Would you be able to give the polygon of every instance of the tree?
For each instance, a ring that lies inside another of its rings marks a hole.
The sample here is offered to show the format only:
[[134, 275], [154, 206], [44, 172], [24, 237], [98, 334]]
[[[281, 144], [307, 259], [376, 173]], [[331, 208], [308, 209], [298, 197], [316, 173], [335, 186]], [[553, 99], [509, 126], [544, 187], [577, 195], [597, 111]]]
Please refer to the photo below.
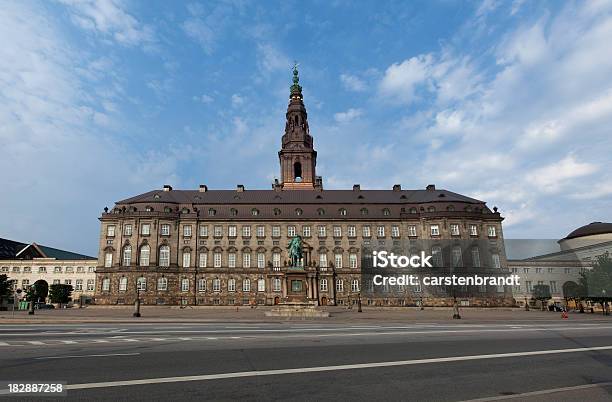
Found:
[[47, 282], [43, 280], [38, 280], [27, 289], [26, 298], [28, 301], [36, 303], [36, 302], [43, 301], [48, 297], [48, 291], [49, 287]]
[[585, 290], [583, 284], [579, 284], [573, 281], [569, 281], [563, 284], [563, 294], [566, 301], [566, 306], [569, 300], [573, 300], [575, 304], [580, 310], [581, 314], [584, 312], [584, 308], [582, 302], [586, 295]]
[[586, 299], [601, 304], [604, 315], [608, 315], [608, 305], [612, 300], [612, 259], [607, 251], [606, 253], [597, 257], [592, 269], [583, 273], [580, 281], [585, 290]]
[[0, 308], [2, 308], [3, 302], [5, 298], [9, 298], [12, 281], [8, 279], [7, 275], [3, 274], [1, 275], [0, 276]]
[[62, 284], [54, 284], [50, 286], [50, 291], [49, 296], [52, 303], [66, 304], [71, 300], [71, 296], [73, 289], [72, 285]]
[[539, 284], [534, 286], [533, 291], [533, 298], [540, 301], [542, 306], [542, 309], [544, 312], [545, 308], [544, 302], [550, 299], [551, 299], [550, 287], [547, 285], [541, 284]]

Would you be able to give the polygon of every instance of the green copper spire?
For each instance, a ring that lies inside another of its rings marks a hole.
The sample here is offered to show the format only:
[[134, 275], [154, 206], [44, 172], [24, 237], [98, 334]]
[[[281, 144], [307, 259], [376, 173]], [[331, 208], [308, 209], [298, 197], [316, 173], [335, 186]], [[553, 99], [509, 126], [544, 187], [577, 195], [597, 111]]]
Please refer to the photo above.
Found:
[[290, 98], [292, 98], [296, 97], [300, 99], [302, 99], [302, 88], [299, 84], [299, 77], [298, 66], [297, 62], [295, 62], [292, 70], [293, 72], [293, 85], [291, 85], [290, 89], [291, 93], [290, 94]]

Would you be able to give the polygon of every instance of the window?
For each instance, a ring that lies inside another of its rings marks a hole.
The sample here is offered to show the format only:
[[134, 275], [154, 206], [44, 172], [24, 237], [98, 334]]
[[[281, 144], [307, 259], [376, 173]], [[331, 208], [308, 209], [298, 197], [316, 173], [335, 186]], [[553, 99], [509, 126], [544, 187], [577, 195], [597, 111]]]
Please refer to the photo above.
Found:
[[432, 252], [431, 254], [434, 267], [442, 267], [443, 265], [442, 251], [440, 247], [436, 246], [432, 248]]
[[395, 238], [401, 237], [400, 236], [399, 226], [392, 226], [391, 231], [391, 236]]
[[242, 288], [243, 292], [250, 292], [251, 288], [250, 284], [250, 280], [247, 278], [248, 279], [243, 279]]
[[361, 215], [364, 216], [368, 215], [368, 209], [366, 208], [362, 208], [360, 211]]
[[500, 258], [499, 254], [492, 254], [492, 260], [494, 269], [495, 268], [501, 268]]
[[281, 235], [281, 233], [280, 226], [273, 226], [272, 229], [272, 236], [275, 237], [280, 237]]
[[364, 237], [371, 237], [370, 227], [368, 226], [363, 226], [362, 231], [363, 238]]
[[126, 277], [121, 277], [119, 281], [119, 291], [125, 291], [127, 290], [128, 280]]
[[204, 278], [200, 278], [198, 281], [198, 292], [205, 292], [206, 290], [206, 279]]
[[340, 226], [334, 226], [333, 229], [333, 236], [336, 237], [341, 237], [342, 235], [342, 230]]
[[54, 285], [59, 284], [60, 284], [60, 279], [54, 279], [53, 282]]
[[295, 211], [295, 212], [297, 216], [301, 216], [303, 213], [302, 209], [298, 208]]
[[353, 253], [349, 254], [349, 267], [353, 269], [356, 268], [357, 268], [357, 254]]
[[344, 284], [342, 279], [338, 279], [336, 282], [336, 291], [339, 292], [343, 292], [344, 290]]
[[281, 279], [279, 278], [274, 278], [273, 281], [273, 291], [276, 292], [280, 292], [282, 288], [281, 287]]
[[417, 230], [416, 225], [409, 225], [408, 228], [408, 235], [411, 237], [416, 237], [417, 235]]
[[228, 281], [228, 291], [231, 292], [235, 292], [236, 290], [236, 283], [235, 279], [231, 278]]
[[320, 208], [318, 209], [317, 210], [317, 215], [321, 216], [325, 215], [325, 210], [321, 208]]
[[356, 237], [356, 227], [352, 225], [350, 226], [348, 226], [348, 237]]
[[553, 273], [554, 271], [554, 269], [552, 268], [548, 268], [548, 273]]
[[251, 211], [252, 216], [258, 216], [259, 214], [259, 210], [258, 210], [254, 208]]
[[213, 233], [214, 237], [222, 237], [223, 235], [223, 230], [222, 226], [218, 225], [215, 225], [213, 231], [214, 231]]
[[170, 247], [166, 245], [164, 245], [160, 247], [159, 260], [159, 266], [164, 267], [168, 267], [170, 264]]
[[132, 225], [130, 224], [126, 224], [124, 227], [124, 235], [127, 236], [131, 236], [132, 234]]
[[335, 268], [342, 268], [342, 254], [335, 254], [334, 259]]
[[319, 266], [322, 268], [326, 268], [327, 266], [327, 256], [325, 253], [321, 253], [319, 256]]
[[[105, 257], [105, 262], [104, 266], [107, 267], [112, 267], [112, 264], [113, 256], [112, 252], [106, 252]], [[39, 271], [40, 273], [40, 268]]]
[[380, 237], [385, 237], [385, 227], [383, 226], [378, 226], [377, 229], [377, 236]]
[[157, 290], [160, 291], [166, 291], [167, 289], [167, 285], [168, 283], [167, 278], [163, 277], [159, 278], [158, 277], [157, 286]]
[[359, 292], [359, 281], [357, 279], [353, 279], [351, 283], [351, 291], [354, 292]]
[[570, 268], [565, 268], [564, 270], [565, 274], [570, 274], [571, 270]]
[[211, 216], [215, 216], [216, 214], [216, 210], [212, 208], [211, 207], [208, 211], [208, 215]]
[[146, 235], [146, 236], [150, 235], [150, 224], [146, 223], [141, 225], [141, 235]]
[[342, 216], [346, 216], [347, 214], [347, 210], [343, 208], [339, 209], [339, 214]]
[[142, 277], [139, 277], [137, 280], [137, 287], [138, 291], [146, 291], [146, 278]]
[[110, 289], [110, 279], [108, 278], [104, 278], [102, 282], [102, 291], [109, 291]]
[[191, 255], [190, 251], [184, 250], [186, 251], [183, 251], [182, 259], [183, 261], [182, 267], [185, 268], [186, 268], [190, 267]]
[[469, 226], [470, 232], [470, 236], [478, 236], [477, 225], [472, 224]]
[[26, 290], [29, 288], [29, 279], [23, 279], [22, 282], [22, 288]]
[[190, 283], [189, 279], [185, 278], [184, 277], [181, 281], [181, 291], [183, 292], [187, 292], [189, 291]]
[[[66, 273], [73, 273], [74, 271], [74, 267], [66, 267], [65, 270]], [[24, 273], [27, 272], [29, 272], [29, 267], [24, 267]]]
[[320, 280], [320, 291], [326, 292], [327, 290], [328, 292], [328, 280], [324, 278]]
[[191, 237], [192, 235], [192, 226], [190, 225], [187, 225], [183, 226], [183, 236], [186, 237]]
[[123, 249], [123, 266], [128, 266], [131, 264], [132, 254], [132, 249], [130, 245], [126, 245]]
[[206, 268], [207, 266], [207, 253], [205, 252], [200, 252], [199, 255], [199, 267], [202, 268]]
[[139, 265], [142, 266], [149, 266], [150, 252], [150, 246], [148, 245], [144, 245], [140, 247], [140, 252]]
[[82, 291], [83, 289], [83, 280], [81, 279], [77, 279], [76, 282], [75, 287], [75, 291]]
[[526, 289], [527, 289], [527, 293], [531, 293], [533, 291], [532, 282], [533, 281], [525, 281]]
[[480, 267], [481, 265], [480, 260], [480, 256], [479, 249], [477, 248], [472, 248], [471, 253], [472, 257], [472, 261], [473, 267]]
[[115, 235], [115, 227], [114, 225], [110, 225], [108, 226], [107, 227], [107, 237], [114, 237]]
[[[54, 273], [61, 273], [62, 271], [62, 267], [54, 267]], [[19, 269], [17, 266], [17, 271], [19, 271]]]
[[430, 225], [430, 230], [431, 236], [439, 236], [440, 234], [439, 229], [439, 225], [435, 224], [436, 225]]
[[216, 278], [214, 279], [213, 280], [213, 292], [219, 292], [221, 286], [220, 279]]
[[310, 237], [311, 235], [311, 227], [309, 226], [303, 226], [303, 237]]
[[273, 258], [273, 268], [280, 268], [281, 264], [281, 254], [276, 252], [272, 254]]
[[160, 232], [162, 236], [169, 236], [170, 234], [170, 225], [168, 224], [162, 224], [161, 227]]
[[523, 273], [529, 273], [529, 268], [523, 268]]
[[[46, 273], [46, 267], [39, 267], [38, 270], [39, 273]], [[110, 254], [110, 265], [108, 266], [112, 265], [112, 254], [108, 253], [107, 254], [107, 255]], [[105, 259], [105, 267], [106, 265], [106, 261], [108, 258], [107, 256]]]
[[213, 260], [214, 268], [220, 268], [222, 264], [222, 254], [219, 252], [215, 252], [213, 258], [214, 258]]
[[208, 226], [206, 225], [200, 225], [199, 230], [199, 236], [202, 237], [207, 237], [208, 235]]
[[265, 292], [265, 280], [261, 278], [257, 280], [257, 286], [258, 292]]
[[231, 268], [235, 268], [236, 266], [236, 254], [234, 253], [229, 253], [228, 256], [228, 267]]
[[265, 227], [263, 226], [257, 226], [257, 237], [265, 237]]
[[77, 273], [83, 273], [84, 271], [84, 267], [77, 267]]
[[389, 216], [390, 214], [390, 210], [386, 208], [384, 208], [383, 211], [382, 210], [384, 216]]
[[257, 256], [257, 268], [265, 268], [265, 253], [258, 253]]
[[454, 236], [458, 236], [460, 235], [460, 231], [459, 226], [458, 224], [451, 224], [450, 227], [451, 235]]
[[462, 259], [462, 252], [460, 247], [457, 246], [452, 248], [452, 261], [453, 267], [458, 267], [463, 266]]
[[287, 235], [288, 237], [292, 237], [296, 236], [296, 227], [294, 226], [288, 226], [287, 229]]
[[243, 268], [250, 268], [251, 266], [251, 254], [246, 252], [244, 253], [243, 254]]
[[242, 236], [245, 237], [250, 237], [251, 235], [251, 227], [249, 226], [243, 226], [242, 229]]
[[538, 274], [542, 273], [542, 269], [541, 267], [537, 267], [536, 270], [536, 274]]
[[326, 237], [326, 227], [322, 225], [318, 226], [318, 237]]
[[550, 281], [550, 289], [551, 293], [557, 293], [557, 285], [556, 281]]
[[15, 273], [19, 273], [20, 271], [20, 267], [13, 267], [12, 272]]
[[493, 226], [488, 226], [487, 230], [488, 232], [488, 237], [496, 237], [496, 228]]

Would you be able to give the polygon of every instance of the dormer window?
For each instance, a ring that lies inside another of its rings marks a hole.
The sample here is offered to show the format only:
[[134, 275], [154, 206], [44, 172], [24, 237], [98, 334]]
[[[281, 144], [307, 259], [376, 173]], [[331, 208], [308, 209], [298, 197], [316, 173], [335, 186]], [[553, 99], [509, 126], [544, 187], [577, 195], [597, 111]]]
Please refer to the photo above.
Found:
[[254, 207], [251, 211], [252, 216], [258, 216], [259, 214], [259, 210], [255, 208]]
[[145, 209], [146, 212], [153, 212], [153, 208], [150, 206], [146, 206]]
[[211, 207], [208, 211], [208, 215], [211, 216], [215, 216], [216, 214], [216, 210], [212, 208]]
[[346, 216], [347, 214], [347, 210], [345, 208], [341, 208], [340, 210], [339, 208], [339, 214], [342, 216]]
[[383, 215], [385, 216], [389, 216], [390, 214], [390, 210], [388, 208], [384, 208], [383, 211]]

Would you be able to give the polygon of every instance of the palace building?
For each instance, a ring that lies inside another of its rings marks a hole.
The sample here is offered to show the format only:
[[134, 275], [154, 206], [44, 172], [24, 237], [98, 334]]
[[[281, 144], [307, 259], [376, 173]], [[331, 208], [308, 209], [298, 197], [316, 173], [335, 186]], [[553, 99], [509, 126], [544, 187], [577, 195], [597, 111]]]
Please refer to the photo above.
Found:
[[[348, 305], [361, 297], [364, 305], [388, 306], [431, 305], [450, 305], [457, 296], [463, 305], [512, 305], [511, 289], [480, 289], [476, 292], [450, 293], [442, 289], [407, 287], [398, 292], [368, 294], [362, 287], [362, 266], [366, 249], [387, 244], [390, 248], [426, 244], [429, 251], [459, 269], [465, 264], [477, 271], [507, 272], [502, 227], [502, 218], [496, 208], [490, 210], [484, 202], [430, 185], [421, 190], [404, 190], [398, 184], [387, 190], [365, 190], [357, 184], [346, 190], [324, 190], [322, 177], [316, 175], [317, 157], [297, 72], [294, 68], [284, 133], [279, 153], [280, 175], [269, 190], [250, 190], [241, 185], [232, 190], [211, 190], [205, 184], [194, 190], [178, 190], [168, 186], [117, 202], [113, 208], [102, 212], [95, 300], [97, 304], [134, 304], [137, 292], [143, 304], [174, 305], [272, 305], [289, 301], [297, 301], [320, 305]], [[303, 256], [297, 268], [292, 265], [287, 246], [295, 236], [300, 236]], [[482, 254], [474, 247], [476, 243], [483, 249]]]

